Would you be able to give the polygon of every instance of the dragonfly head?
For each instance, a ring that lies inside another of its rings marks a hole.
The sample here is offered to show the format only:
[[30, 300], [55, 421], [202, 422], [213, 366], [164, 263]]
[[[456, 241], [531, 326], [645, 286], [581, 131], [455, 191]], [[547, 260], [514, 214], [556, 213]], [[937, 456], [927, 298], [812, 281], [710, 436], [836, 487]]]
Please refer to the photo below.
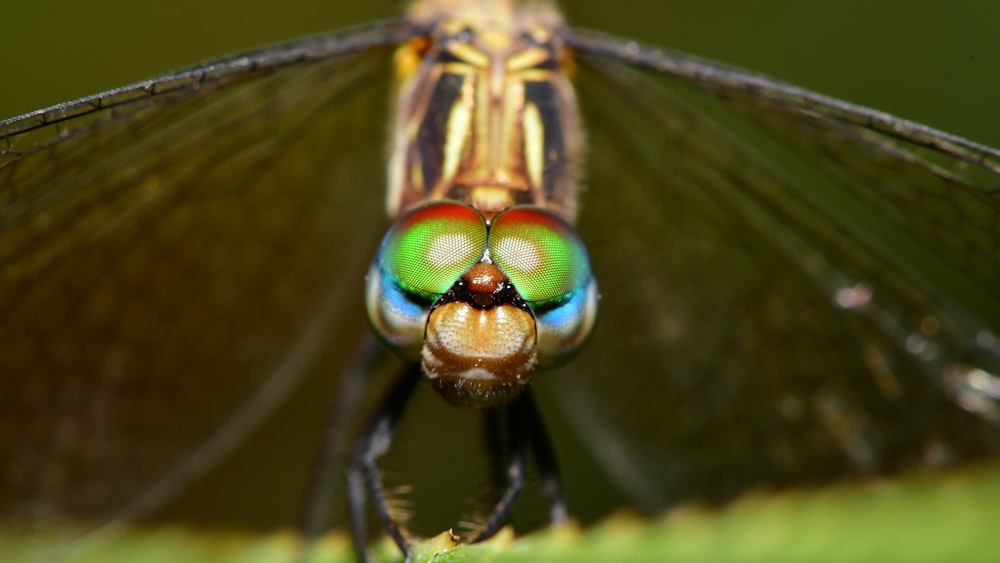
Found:
[[366, 300], [370, 322], [381, 339], [405, 359], [419, 363], [439, 394], [449, 402], [463, 406], [486, 407], [506, 404], [520, 393], [537, 368], [553, 367], [565, 361], [584, 341], [592, 329], [597, 307], [597, 290], [585, 248], [571, 227], [552, 213], [538, 207], [518, 206], [499, 213], [489, 221], [475, 209], [459, 202], [441, 201], [420, 206], [399, 219], [386, 235], [367, 276]]

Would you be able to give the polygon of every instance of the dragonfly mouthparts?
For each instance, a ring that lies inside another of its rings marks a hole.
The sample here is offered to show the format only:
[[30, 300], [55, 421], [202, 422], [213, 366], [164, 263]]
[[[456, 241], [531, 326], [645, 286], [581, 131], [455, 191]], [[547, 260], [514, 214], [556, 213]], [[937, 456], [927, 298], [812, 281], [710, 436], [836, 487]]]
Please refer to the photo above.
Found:
[[453, 404], [470, 407], [491, 407], [506, 404], [520, 393], [534, 371], [538, 356], [535, 320], [531, 310], [509, 282], [506, 276], [495, 265], [481, 262], [468, 271], [429, 314], [421, 355], [422, 371], [433, 383], [438, 394]]

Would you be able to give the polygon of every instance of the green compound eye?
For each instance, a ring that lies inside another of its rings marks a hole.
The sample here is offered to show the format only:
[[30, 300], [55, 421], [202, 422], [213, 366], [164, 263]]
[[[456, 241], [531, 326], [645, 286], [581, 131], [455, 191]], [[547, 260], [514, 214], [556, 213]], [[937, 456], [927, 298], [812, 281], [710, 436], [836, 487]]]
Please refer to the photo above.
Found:
[[559, 300], [576, 290], [585, 286], [592, 277], [587, 252], [581, 240], [569, 224], [544, 209], [532, 207], [514, 207], [503, 212], [492, 221], [489, 234], [489, 248], [491, 258], [510, 279], [514, 286], [524, 299], [537, 305]]
[[413, 210], [397, 221], [384, 238], [377, 259], [380, 267], [407, 291], [428, 298], [444, 293], [471, 267], [482, 258], [485, 251], [487, 236], [485, 220], [477, 211], [468, 206], [453, 202], [435, 202]]

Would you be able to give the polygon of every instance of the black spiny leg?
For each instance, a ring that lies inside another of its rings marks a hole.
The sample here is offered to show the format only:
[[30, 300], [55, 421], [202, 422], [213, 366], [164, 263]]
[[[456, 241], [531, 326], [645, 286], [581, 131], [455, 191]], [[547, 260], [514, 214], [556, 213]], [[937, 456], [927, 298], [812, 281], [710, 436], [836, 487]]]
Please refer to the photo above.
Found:
[[553, 448], [529, 387], [507, 408], [508, 440], [509, 451], [506, 468], [507, 478], [507, 486], [500, 496], [479, 534], [474, 538], [473, 542], [483, 541], [491, 537], [507, 522], [514, 503], [525, 482], [526, 449], [529, 441], [538, 466], [543, 492], [550, 500], [550, 518], [554, 524], [565, 522], [567, 518], [567, 509]]
[[541, 415], [530, 389], [526, 389], [522, 415], [525, 419], [524, 426], [528, 433], [535, 461], [539, 471], [540, 485], [543, 492], [550, 502], [550, 521], [554, 524], [564, 524], [568, 519], [568, 509], [564, 494], [554, 449]]
[[367, 561], [365, 524], [366, 514], [366, 490], [372, 497], [375, 511], [383, 527], [404, 554], [405, 560], [409, 561], [411, 554], [401, 529], [391, 516], [388, 497], [376, 462], [388, 451], [397, 422], [421, 377], [420, 365], [411, 365], [404, 368], [388, 393], [364, 426], [350, 455], [347, 472], [347, 493], [353, 541], [361, 561]]
[[[522, 425], [520, 418], [516, 413], [516, 405], [524, 399], [524, 393], [507, 410], [505, 414], [507, 425], [507, 454], [503, 472], [506, 477], [506, 485], [480, 531], [473, 539], [473, 543], [486, 540], [493, 536], [507, 521], [513, 505], [524, 486], [526, 470], [526, 452], [527, 440], [524, 430], [516, 427]], [[497, 452], [499, 443], [490, 444], [491, 452]], [[485, 416], [496, 416], [494, 412]]]
[[490, 499], [490, 503], [496, 503], [507, 487], [508, 479], [508, 464], [509, 454], [507, 430], [507, 408], [492, 408], [482, 411], [483, 435], [485, 450], [489, 457], [490, 479], [493, 495]]

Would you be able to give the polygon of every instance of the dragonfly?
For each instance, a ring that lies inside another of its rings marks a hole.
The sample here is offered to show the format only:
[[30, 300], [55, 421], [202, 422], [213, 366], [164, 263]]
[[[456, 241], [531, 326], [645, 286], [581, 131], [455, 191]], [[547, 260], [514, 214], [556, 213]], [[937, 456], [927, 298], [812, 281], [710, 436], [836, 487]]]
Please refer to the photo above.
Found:
[[[586, 440], [611, 479], [653, 511], [688, 498], [727, 501], [753, 485], [816, 483], [851, 474], [893, 473], [923, 466], [947, 466], [995, 455], [996, 302], [989, 290], [996, 278], [995, 229], [996, 150], [713, 63], [629, 41], [567, 28], [591, 150], [578, 223], [603, 294], [596, 333], [577, 359], [558, 372], [539, 374], [537, 386], [559, 386], [552, 402]], [[48, 523], [68, 514], [101, 520], [141, 512], [171, 496], [204, 460], [253, 426], [280, 393], [310, 367], [336, 376], [348, 366], [365, 326], [360, 282], [386, 228], [384, 216], [383, 146], [369, 116], [384, 114], [384, 99], [357, 93], [387, 90], [386, 64], [396, 45], [422, 33], [406, 22], [350, 31], [256, 52], [101, 98], [120, 102], [95, 108], [93, 101], [59, 111], [6, 121], [5, 232], [4, 335], [7, 380], [8, 427], [31, 430], [4, 438], [6, 519]], [[781, 157], [761, 157], [733, 132], [765, 144], [773, 137], [794, 147]], [[734, 111], [715, 121], [690, 108], [713, 101], [697, 97], [700, 88]], [[629, 141], [656, 138], [655, 147]]]

